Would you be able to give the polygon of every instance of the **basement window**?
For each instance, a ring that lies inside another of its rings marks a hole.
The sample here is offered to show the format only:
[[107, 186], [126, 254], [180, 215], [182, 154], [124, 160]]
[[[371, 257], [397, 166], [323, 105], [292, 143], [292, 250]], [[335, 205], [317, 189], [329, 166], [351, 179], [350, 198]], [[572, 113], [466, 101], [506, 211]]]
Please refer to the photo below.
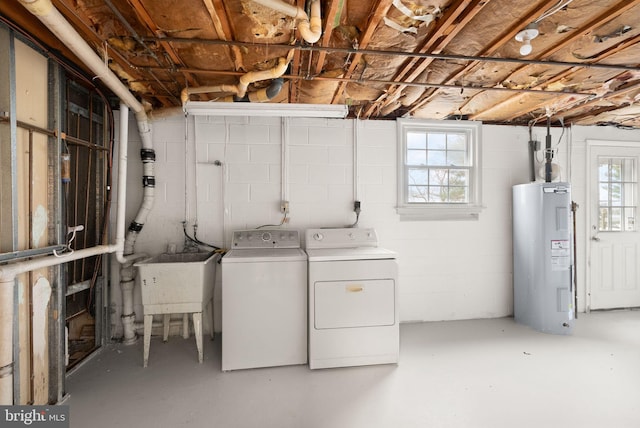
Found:
[[425, 121], [398, 119], [397, 125], [399, 146], [398, 161], [398, 202], [397, 211], [402, 220], [454, 220], [477, 219], [482, 208], [481, 199], [481, 169], [480, 165], [481, 135], [481, 122], [465, 121]]

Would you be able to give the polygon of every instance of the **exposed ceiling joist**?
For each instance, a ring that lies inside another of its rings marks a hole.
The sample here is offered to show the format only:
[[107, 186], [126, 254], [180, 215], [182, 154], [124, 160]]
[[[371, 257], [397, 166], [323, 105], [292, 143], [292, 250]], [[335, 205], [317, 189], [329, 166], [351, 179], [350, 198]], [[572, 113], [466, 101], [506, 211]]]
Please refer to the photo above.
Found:
[[[309, 0], [275, 0], [266, 3], [249, 0], [184, 0], [177, 6], [174, 0], [53, 0], [55, 6], [137, 96], [156, 108], [180, 105], [180, 91], [186, 87], [234, 85], [244, 73], [268, 70], [293, 48], [294, 55], [280, 95], [268, 102], [311, 103], [348, 103], [353, 116], [372, 119], [392, 119], [405, 115], [436, 119], [454, 114], [494, 123], [527, 124], [532, 118], [551, 113], [553, 118], [563, 118], [565, 123], [598, 123], [640, 126], [635, 105], [640, 97], [640, 0], [318, 0], [322, 11], [321, 40], [311, 45], [301, 40], [299, 32], [302, 17], [291, 17], [291, 5], [309, 13]], [[15, 0], [0, 2], [1, 18], [18, 23], [27, 32], [65, 53], [71, 61], [76, 59], [52, 40], [53, 36]], [[534, 53], [523, 58], [513, 37], [531, 22], [539, 21], [540, 35], [533, 41]], [[249, 92], [270, 86], [268, 79], [250, 84]], [[199, 99], [224, 99], [214, 94]]]

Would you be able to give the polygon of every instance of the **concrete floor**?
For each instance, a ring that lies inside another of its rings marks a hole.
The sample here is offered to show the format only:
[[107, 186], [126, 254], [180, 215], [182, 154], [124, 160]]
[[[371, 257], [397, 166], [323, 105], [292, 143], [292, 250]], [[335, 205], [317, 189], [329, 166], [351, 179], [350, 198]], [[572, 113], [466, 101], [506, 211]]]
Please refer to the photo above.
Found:
[[133, 346], [109, 345], [69, 376], [67, 382], [72, 427], [118, 427], [321, 428], [464, 427], [511, 428], [595, 427], [636, 428], [640, 426], [640, 310], [580, 314], [573, 336], [546, 335], [516, 324], [510, 318], [500, 319], [408, 324], [401, 325], [401, 360], [399, 365], [359, 367], [312, 371], [304, 366], [297, 366], [225, 372], [220, 371], [220, 341], [205, 340], [205, 361], [198, 365], [195, 341], [172, 336], [167, 344], [152, 338], [149, 367], [142, 369], [142, 341]]

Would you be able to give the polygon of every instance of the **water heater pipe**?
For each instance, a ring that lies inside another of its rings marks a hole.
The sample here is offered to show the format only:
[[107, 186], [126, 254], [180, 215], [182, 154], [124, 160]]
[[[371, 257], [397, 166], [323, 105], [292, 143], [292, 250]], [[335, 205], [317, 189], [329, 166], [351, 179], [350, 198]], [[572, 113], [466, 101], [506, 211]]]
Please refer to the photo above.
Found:
[[552, 182], [552, 161], [553, 157], [552, 148], [552, 143], [550, 129], [550, 123], [551, 119], [549, 115], [547, 118], [547, 133], [546, 137], [545, 158], [546, 162], [545, 163], [545, 182]]

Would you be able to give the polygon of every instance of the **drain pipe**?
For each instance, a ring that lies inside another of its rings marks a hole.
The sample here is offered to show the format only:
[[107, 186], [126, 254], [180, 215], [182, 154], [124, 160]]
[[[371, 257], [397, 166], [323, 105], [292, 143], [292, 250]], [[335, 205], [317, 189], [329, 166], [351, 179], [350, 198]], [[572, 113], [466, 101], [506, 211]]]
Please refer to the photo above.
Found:
[[13, 312], [14, 290], [16, 278], [20, 274], [38, 269], [45, 268], [97, 255], [108, 253], [112, 253], [117, 250], [115, 245], [101, 245], [94, 247], [75, 251], [67, 256], [59, 257], [50, 256], [1, 266], [0, 271], [0, 405], [13, 405], [13, 347], [18, 345], [13, 341]]
[[[289, 59], [281, 57], [278, 60], [278, 64], [273, 68], [267, 70], [259, 71], [249, 72], [240, 77], [238, 87], [237, 97], [242, 98], [246, 95], [248, 85], [254, 82], [259, 81], [281, 77], [285, 73], [289, 63]], [[292, 52], [291, 50], [288, 56], [292, 56]]]
[[233, 101], [238, 102], [265, 102], [270, 100], [276, 97], [280, 93], [284, 83], [284, 79], [279, 77], [274, 79], [271, 84], [267, 87], [247, 94], [243, 97], [235, 96], [233, 97]]
[[[145, 222], [154, 200], [155, 179], [153, 169], [155, 158], [151, 136], [151, 128], [144, 107], [114, 73], [109, 70], [101, 59], [75, 30], [52, 4], [50, 0], [19, 0], [23, 5], [32, 13], [93, 71], [121, 100], [121, 106], [126, 105], [134, 111], [142, 143], [141, 156], [143, 164], [143, 201], [135, 218], [129, 227], [126, 239], [124, 237], [124, 228], [120, 228], [116, 240], [116, 258], [122, 264], [121, 272], [123, 295], [123, 306], [128, 310], [123, 315], [123, 319], [125, 343], [132, 343], [136, 338], [132, 320], [136, 317], [133, 313], [133, 270], [132, 266], [136, 259], [144, 255], [134, 256], [134, 247], [136, 239]], [[126, 138], [128, 134], [128, 129], [122, 125], [120, 138], [125, 147], [120, 151], [120, 160], [125, 162], [123, 166], [126, 174]], [[125, 212], [120, 212], [125, 204], [124, 196], [118, 203], [120, 216]], [[121, 119], [128, 118], [127, 109], [121, 109]], [[124, 183], [126, 189], [126, 183], [119, 180], [119, 184]]]
[[0, 267], [0, 343], [0, 405], [13, 405], [13, 306], [15, 279], [18, 274], [71, 261], [106, 253], [115, 253], [117, 259], [123, 266], [125, 283], [123, 289], [123, 304], [127, 308], [122, 324], [126, 321], [125, 338], [135, 340], [132, 309], [133, 295], [128, 283], [131, 277], [131, 266], [138, 257], [134, 253], [135, 241], [145, 222], [154, 200], [155, 179], [153, 169], [155, 158], [151, 136], [151, 128], [144, 107], [114, 73], [109, 70], [101, 59], [52, 4], [50, 0], [20, 0], [21, 4], [36, 17], [109, 87], [121, 99], [121, 122], [128, 122], [128, 107], [134, 111], [142, 143], [143, 181], [144, 190], [143, 201], [125, 239], [124, 234], [124, 220], [126, 197], [126, 186], [128, 131], [127, 127], [121, 126], [119, 152], [120, 160], [119, 164], [117, 228], [116, 245], [103, 245], [76, 251], [72, 254], [60, 258], [52, 256], [7, 265]]
[[[50, 256], [0, 266], [0, 405], [13, 405], [13, 347], [18, 345], [13, 341], [13, 312], [14, 292], [16, 277], [22, 273], [53, 266], [98, 255], [110, 253], [120, 254], [118, 260], [122, 263], [131, 265], [133, 263], [123, 256], [125, 211], [127, 164], [127, 148], [128, 144], [127, 131], [123, 133], [121, 125], [121, 135], [119, 145], [119, 164], [117, 197], [118, 205], [116, 228], [116, 245], [101, 245], [85, 249], [77, 250], [70, 254], [58, 257]], [[121, 124], [128, 122], [128, 108], [122, 103], [121, 108]], [[131, 292], [131, 298], [126, 297], [127, 302], [133, 302], [133, 297]], [[133, 303], [126, 305], [132, 310], [128, 313], [133, 312]], [[133, 330], [133, 321], [129, 329]]]
[[321, 13], [320, 0], [310, 0], [310, 8], [311, 18], [309, 18], [306, 12], [302, 9], [280, 0], [252, 0], [255, 2], [294, 18], [298, 23], [298, 29], [303, 39], [309, 43], [314, 43], [318, 41], [322, 33]]
[[238, 93], [238, 89], [237, 85], [215, 85], [213, 86], [186, 87], [181, 91], [181, 101], [183, 106], [188, 100], [189, 102], [190, 95], [194, 94], [215, 93], [231, 93], [236, 94]]
[[[280, 57], [276, 66], [266, 70], [249, 72], [241, 76], [237, 85], [222, 85], [206, 86], [191, 88], [184, 88], [181, 92], [181, 100], [183, 108], [192, 94], [214, 93], [230, 93], [235, 95], [223, 97], [220, 101], [231, 102], [245, 101], [256, 102], [263, 102], [268, 101], [278, 95], [282, 88], [284, 82], [281, 76], [285, 73], [292, 58], [294, 51], [290, 50], [286, 58]], [[272, 83], [266, 88], [253, 92], [247, 94], [248, 87], [251, 83], [269, 79], [274, 79]]]

